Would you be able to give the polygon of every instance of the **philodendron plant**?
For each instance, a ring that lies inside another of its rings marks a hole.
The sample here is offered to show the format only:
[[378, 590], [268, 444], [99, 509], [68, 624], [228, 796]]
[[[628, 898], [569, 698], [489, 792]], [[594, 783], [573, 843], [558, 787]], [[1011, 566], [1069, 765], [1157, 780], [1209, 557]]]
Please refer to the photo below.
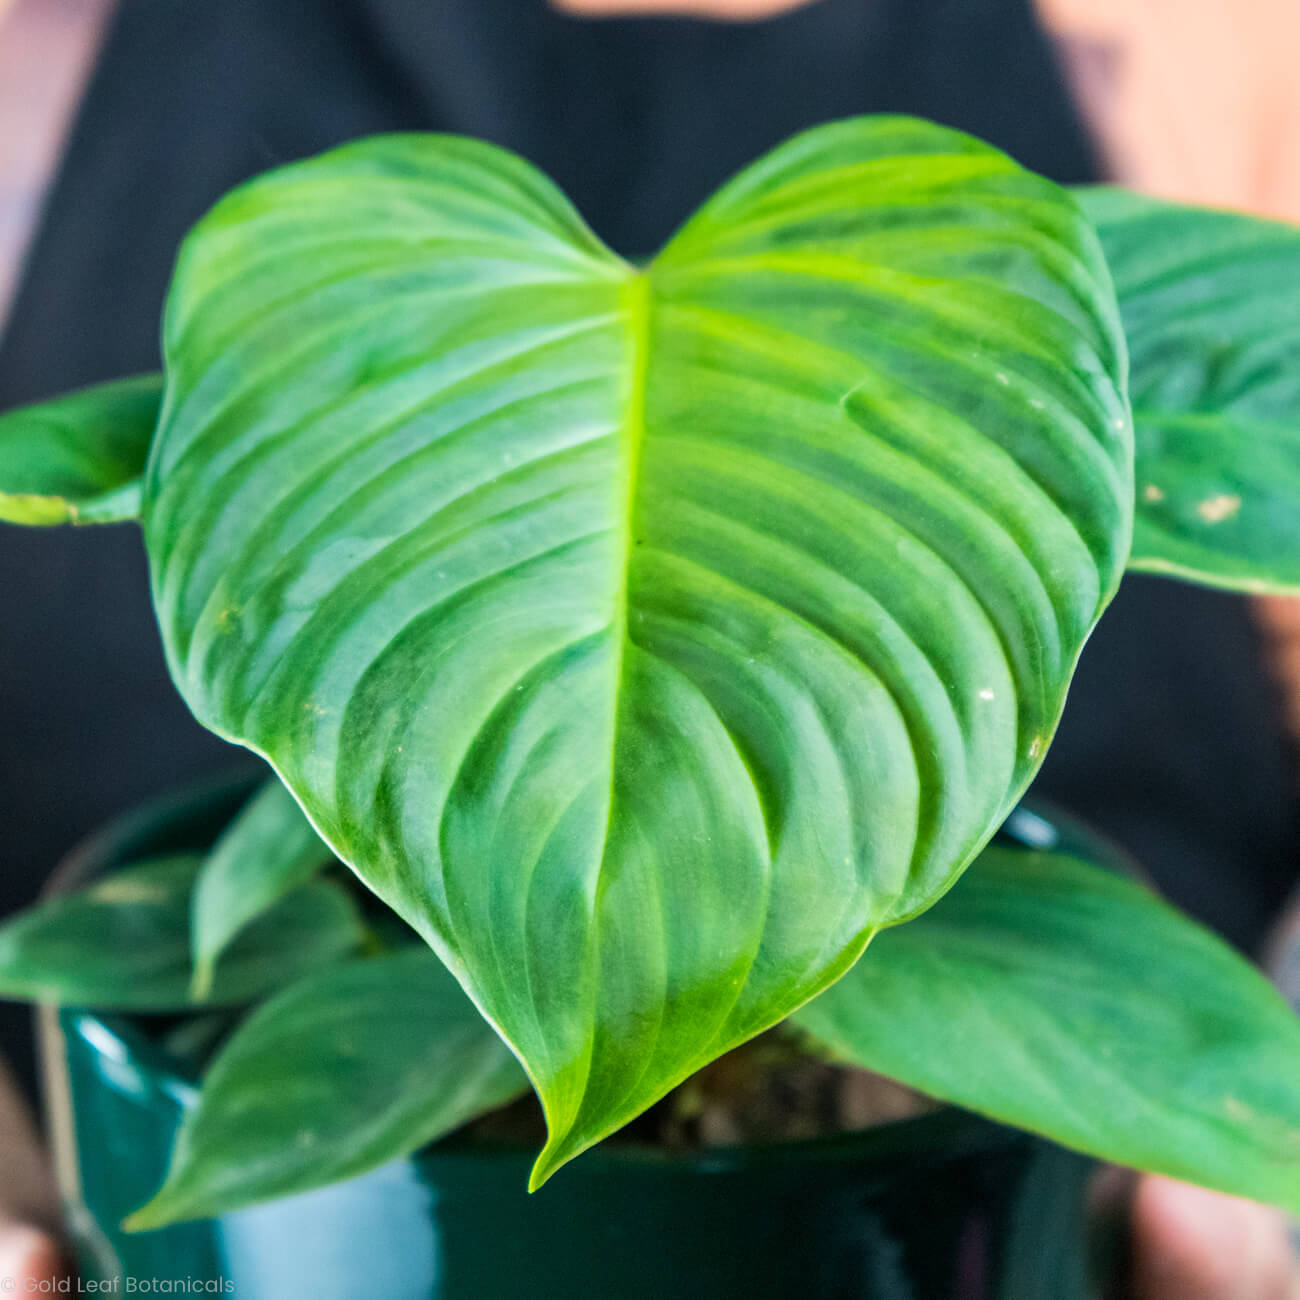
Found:
[[[1300, 231], [1108, 190], [1069, 193], [972, 137], [910, 118], [835, 122], [788, 141], [726, 185], [644, 266], [608, 251], [543, 175], [502, 149], [451, 135], [380, 136], [265, 174], [225, 197], [184, 242], [166, 306], [163, 374], [85, 390], [0, 420], [0, 515], [15, 523], [141, 521], [167, 660], [179, 691], [205, 726], [265, 757], [277, 775], [208, 854], [144, 863], [13, 919], [0, 933], [0, 992], [109, 1008], [250, 1007], [212, 1057], [162, 1191], [130, 1223], [152, 1228], [362, 1173], [534, 1088], [549, 1127], [533, 1186], [729, 1049], [786, 1020], [818, 1051], [1101, 1157], [1300, 1209], [1300, 1022], [1249, 964], [1133, 880], [1071, 853], [988, 845], [1045, 757], [1080, 649], [1129, 567], [1259, 592], [1300, 587]], [[336, 858], [377, 898], [363, 919]]]

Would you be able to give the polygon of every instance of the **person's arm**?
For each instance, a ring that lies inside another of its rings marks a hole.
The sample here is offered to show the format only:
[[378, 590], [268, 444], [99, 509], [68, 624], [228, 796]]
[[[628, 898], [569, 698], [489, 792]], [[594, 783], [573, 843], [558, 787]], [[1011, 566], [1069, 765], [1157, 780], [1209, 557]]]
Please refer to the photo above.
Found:
[[[108, 0], [0, 0], [0, 329], [17, 284], [21, 260], [35, 226], [43, 196], [55, 169], [62, 143], [90, 66], [110, 6]], [[21, 1296], [65, 1276], [53, 1226], [58, 1222], [57, 1196], [32, 1117], [7, 1066], [0, 1060], [0, 1275], [0, 1283]]]
[[1113, 179], [1151, 194], [1187, 202], [1234, 207], [1300, 221], [1300, 80], [1295, 73], [1295, 51], [1300, 45], [1300, 6], [1289, 0], [1047, 0], [1035, 0], [1043, 23], [1060, 45], [1080, 103]]
[[16, 285], [21, 260], [35, 226], [44, 194], [56, 167], [62, 144], [86, 79], [112, 0], [0, 0], [0, 330]]

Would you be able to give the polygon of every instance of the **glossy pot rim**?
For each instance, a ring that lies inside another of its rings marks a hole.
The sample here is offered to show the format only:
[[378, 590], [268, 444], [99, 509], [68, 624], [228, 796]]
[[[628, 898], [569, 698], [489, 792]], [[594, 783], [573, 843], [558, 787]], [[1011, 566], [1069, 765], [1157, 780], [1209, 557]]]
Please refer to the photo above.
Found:
[[[683, 1150], [676, 1150], [645, 1144], [605, 1140], [583, 1153], [579, 1164], [590, 1173], [603, 1170], [713, 1174], [755, 1171], [795, 1163], [808, 1166], [920, 1160], [1002, 1149], [1022, 1136], [970, 1112], [943, 1105], [932, 1112], [855, 1131], [812, 1137]], [[134, 1075], [147, 1077], [157, 1091], [184, 1109], [197, 1095], [198, 1083], [175, 1065], [131, 1018], [70, 1007], [61, 1009], [62, 1032], [76, 1034], [94, 1051]], [[436, 1152], [437, 1158], [514, 1161], [536, 1157], [535, 1145], [521, 1141], [477, 1138], [458, 1131], [413, 1154], [416, 1159]]]

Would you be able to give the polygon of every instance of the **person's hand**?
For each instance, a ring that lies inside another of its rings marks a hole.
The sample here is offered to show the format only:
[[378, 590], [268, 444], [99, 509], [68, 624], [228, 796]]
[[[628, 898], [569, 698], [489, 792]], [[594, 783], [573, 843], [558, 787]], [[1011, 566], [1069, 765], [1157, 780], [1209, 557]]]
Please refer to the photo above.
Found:
[[1155, 1175], [1143, 1175], [1138, 1181], [1132, 1208], [1132, 1271], [1130, 1295], [1133, 1300], [1296, 1300], [1300, 1295], [1285, 1217], [1281, 1211]]
[[65, 1274], [59, 1249], [53, 1237], [37, 1228], [13, 1222], [2, 1222], [0, 1226], [0, 1283], [7, 1293], [18, 1295], [48, 1293], [52, 1288], [52, 1284], [63, 1278]]

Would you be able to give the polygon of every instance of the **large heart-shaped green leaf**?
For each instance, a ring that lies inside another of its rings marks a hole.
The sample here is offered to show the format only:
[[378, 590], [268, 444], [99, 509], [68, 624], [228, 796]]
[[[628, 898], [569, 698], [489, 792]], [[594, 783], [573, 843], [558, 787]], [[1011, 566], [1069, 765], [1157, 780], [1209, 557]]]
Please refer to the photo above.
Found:
[[252, 798], [217, 841], [204, 861], [194, 888], [191, 909], [191, 937], [194, 965], [193, 992], [200, 1000], [210, 988], [216, 960], [233, 938], [251, 921], [318, 872], [333, 856], [280, 781], [272, 779]]
[[[203, 859], [189, 853], [128, 866], [74, 893], [46, 900], [0, 923], [0, 998], [50, 1001], [66, 1004], [140, 1011], [176, 1011], [192, 1006], [189, 920], [192, 892]], [[241, 931], [216, 962], [203, 1004], [222, 1005], [245, 1003], [358, 949], [366, 936], [358, 912], [345, 890], [327, 881], [312, 881], [291, 892]]]
[[985, 851], [953, 891], [918, 920], [882, 935], [849, 975], [797, 1013], [796, 1022], [847, 1060], [903, 1081], [925, 1092], [1108, 1160], [1300, 1209], [1300, 1021], [1266, 980], [1220, 940], [1130, 880], [1067, 855], [998, 847]]
[[184, 1219], [211, 1217], [264, 1200], [295, 1194], [360, 1174], [412, 1151], [528, 1091], [527, 1080], [516, 1061], [464, 995], [437, 957], [422, 946], [312, 974], [273, 997], [241, 1024], [207, 1069], [196, 1105], [183, 1122], [165, 1185], [148, 1204], [129, 1218], [127, 1227], [141, 1231]]
[[1108, 188], [1080, 191], [1085, 209], [1096, 223], [1114, 276], [1131, 355], [1130, 393], [1135, 421], [1137, 509], [1131, 566], [1252, 592], [1300, 590], [1300, 228], [1239, 213], [1183, 206]]
[[157, 374], [111, 382], [0, 415], [0, 520], [16, 524], [109, 523], [134, 518], [139, 512], [142, 474], [159, 411], [163, 377]]
[[337, 853], [429, 940], [529, 1069], [551, 1129], [535, 1182], [734, 1044], [773, 1024], [849, 968], [874, 930], [919, 912], [944, 891], [1003, 816], [1044, 756], [1079, 649], [1120, 577], [1131, 531], [1131, 449], [1116, 308], [1094, 233], [1068, 194], [971, 138], [908, 118], [837, 123], [796, 138], [729, 183], [643, 271], [605, 251], [548, 181], [512, 154], [457, 137], [380, 137], [268, 175], [226, 198], [186, 242], [167, 307], [167, 403], [147, 475], [144, 521], [161, 624], [174, 677], [203, 722], [268, 756]]

